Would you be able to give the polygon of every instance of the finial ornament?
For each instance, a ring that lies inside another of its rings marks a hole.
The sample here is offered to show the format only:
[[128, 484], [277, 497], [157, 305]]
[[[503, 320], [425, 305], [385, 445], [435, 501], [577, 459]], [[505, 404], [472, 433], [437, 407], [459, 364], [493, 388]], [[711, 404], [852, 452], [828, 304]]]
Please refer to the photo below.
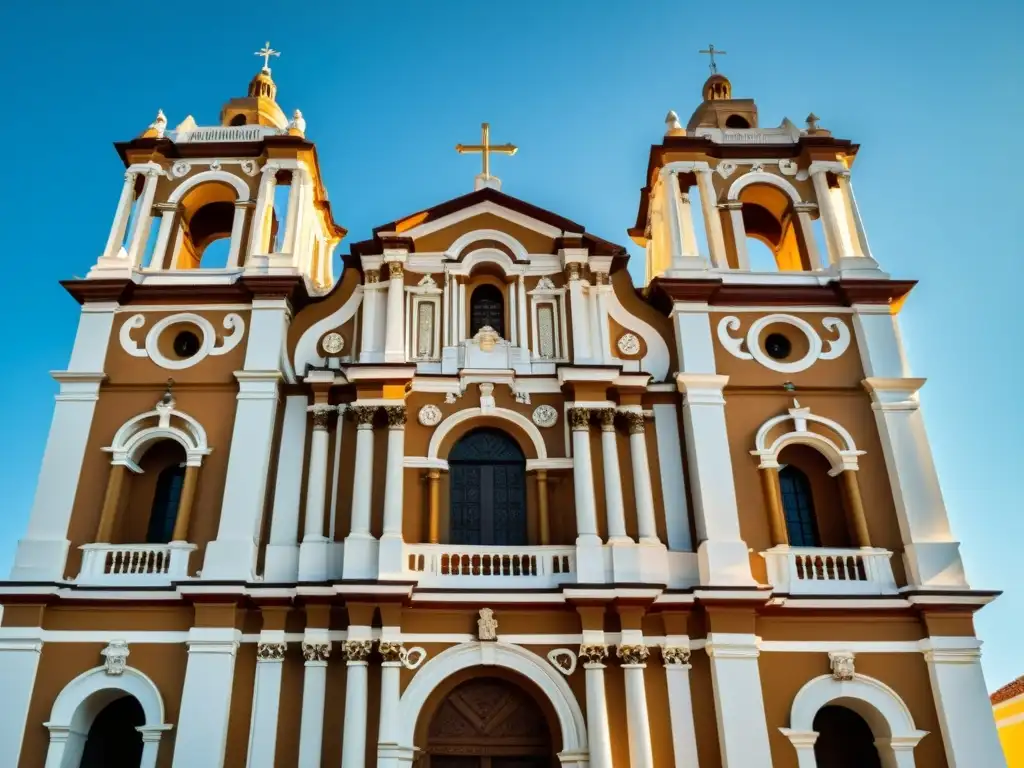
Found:
[[715, 55], [727, 55], [726, 51], [716, 49], [713, 44], [709, 44], [707, 49], [701, 50], [698, 53], [709, 55], [710, 60], [709, 65], [710, 71], [712, 75], [717, 74], [718, 72], [717, 64], [715, 60]]
[[518, 147], [512, 144], [491, 145], [489, 134], [489, 123], [484, 122], [482, 126], [482, 132], [481, 145], [469, 145], [457, 144], [455, 148], [459, 154], [478, 153], [482, 154], [482, 174], [477, 177], [478, 186], [492, 186], [499, 187], [499, 184], [495, 184], [498, 180], [490, 175], [490, 154], [495, 153], [513, 155], [518, 151]]
[[683, 130], [677, 113], [673, 110], [670, 110], [667, 114], [665, 119], [666, 131], [666, 135], [680, 135]]
[[271, 48], [268, 40], [262, 49], [253, 54], [264, 58], [264, 63], [262, 69], [265, 73], [270, 74], [269, 60], [272, 56], [277, 57], [281, 56], [280, 52]]
[[295, 109], [291, 120], [288, 127], [289, 131], [296, 133], [301, 136], [304, 136], [306, 128], [306, 122], [300, 110], [299, 109]]
[[819, 128], [818, 125], [820, 118], [812, 112], [806, 117], [807, 131], [809, 133], [813, 133], [817, 132]]
[[158, 110], [156, 117], [150, 128], [154, 129], [158, 138], [162, 138], [164, 137], [167, 125], [167, 119], [161, 108]]

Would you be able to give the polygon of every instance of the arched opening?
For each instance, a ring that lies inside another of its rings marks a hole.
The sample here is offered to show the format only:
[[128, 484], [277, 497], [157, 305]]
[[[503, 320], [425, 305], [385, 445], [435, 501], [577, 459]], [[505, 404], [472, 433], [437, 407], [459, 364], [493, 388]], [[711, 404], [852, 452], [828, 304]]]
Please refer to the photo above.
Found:
[[182, 464], [173, 464], [161, 471], [157, 479], [155, 491], [150, 513], [146, 543], [167, 543], [171, 542], [177, 516], [182, 489], [184, 484], [185, 468]]
[[139, 768], [142, 759], [143, 745], [141, 734], [136, 728], [145, 725], [145, 713], [140, 703], [134, 696], [124, 695], [107, 704], [95, 717], [89, 729], [79, 765], [80, 768]]
[[730, 115], [726, 120], [725, 124], [726, 128], [739, 129], [745, 129], [750, 128], [750, 124], [747, 119], [739, 115]]
[[186, 455], [184, 448], [175, 440], [165, 439], [151, 444], [138, 462], [140, 473], [132, 473], [128, 484], [126, 509], [122, 517], [118, 539], [125, 543], [169, 543], [172, 539], [184, 482]]
[[471, 677], [456, 685], [443, 699], [431, 718], [426, 737], [426, 768], [552, 768], [558, 764], [552, 745], [551, 731], [546, 714], [532, 696], [506, 677]]
[[[177, 235], [168, 266], [173, 269], [193, 269], [201, 267], [221, 267], [226, 266], [234, 226], [235, 208], [238, 192], [229, 184], [217, 180], [197, 185], [181, 198], [181, 212]], [[209, 247], [216, 242], [214, 249]]]
[[246, 124], [247, 120], [245, 114], [237, 114], [231, 119], [229, 124], [232, 126], [242, 126]]
[[449, 455], [450, 488], [449, 543], [468, 545], [527, 545], [527, 523], [525, 477], [525, 456], [517, 443], [505, 432], [495, 428], [485, 427], [468, 432], [455, 443]]
[[813, 728], [818, 734], [814, 747], [814, 754], [817, 768], [882, 768], [878, 751], [874, 743], [875, 737], [868, 723], [858, 714], [847, 707], [835, 705], [826, 705], [819, 710], [813, 721]]
[[470, 337], [474, 336], [481, 328], [488, 326], [494, 329], [501, 338], [505, 338], [505, 308], [504, 293], [496, 286], [488, 283], [477, 286], [470, 297]]
[[790, 546], [806, 547], [848, 548], [854, 540], [844, 503], [842, 488], [838, 479], [830, 475], [831, 464], [823, 454], [809, 445], [793, 444], [785, 447], [779, 454], [779, 483]]
[[[794, 209], [792, 197], [784, 190], [770, 183], [751, 183], [739, 190], [738, 199], [742, 204], [741, 214], [743, 233], [733, 232], [734, 236], [740, 235], [745, 242], [751, 271], [804, 271], [813, 269], [811, 256], [812, 244], [807, 242], [807, 238], [814, 236], [813, 231], [805, 232]], [[738, 229], [738, 224], [730, 222], [733, 229]], [[738, 257], [732, 267], [739, 267]]]

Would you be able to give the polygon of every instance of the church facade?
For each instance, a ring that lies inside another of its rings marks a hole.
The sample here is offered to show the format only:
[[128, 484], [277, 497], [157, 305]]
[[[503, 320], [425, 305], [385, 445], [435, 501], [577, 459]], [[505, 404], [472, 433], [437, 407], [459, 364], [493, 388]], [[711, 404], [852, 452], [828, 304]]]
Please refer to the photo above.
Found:
[[[162, 113], [138, 138], [115, 145], [126, 171], [108, 240], [86, 277], [62, 283], [82, 308], [71, 360], [62, 372], [35, 500], [9, 579], [0, 583], [1, 766], [446, 768], [670, 768], [998, 768], [1005, 765], [987, 697], [972, 615], [996, 596], [970, 587], [948, 519], [920, 409], [896, 318], [915, 282], [887, 275], [871, 252], [850, 179], [858, 147], [817, 125], [761, 127], [753, 100], [733, 98], [729, 80], [713, 73], [686, 127], [670, 112], [664, 137], [651, 148], [631, 239], [646, 250], [646, 286], [633, 286], [626, 248], [591, 234], [583, 225], [504, 193], [488, 166], [491, 151], [515, 152], [509, 144], [459, 147], [485, 157], [475, 191], [383, 224], [335, 260], [342, 237], [301, 113], [284, 114], [266, 65], [243, 97], [225, 103], [217, 127], [187, 119], [172, 130]], [[772, 250], [776, 270], [751, 270], [750, 240]], [[217, 247], [225, 265], [203, 261]]]

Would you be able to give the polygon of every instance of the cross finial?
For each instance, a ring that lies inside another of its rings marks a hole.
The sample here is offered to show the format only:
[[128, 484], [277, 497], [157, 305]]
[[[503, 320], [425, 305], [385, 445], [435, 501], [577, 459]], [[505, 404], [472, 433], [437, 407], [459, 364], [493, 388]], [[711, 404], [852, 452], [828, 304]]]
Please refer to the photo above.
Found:
[[280, 57], [280, 52], [271, 48], [268, 40], [262, 49], [253, 54], [264, 58], [263, 72], [270, 73], [269, 62], [270, 57]]
[[699, 53], [709, 55], [710, 59], [709, 66], [712, 75], [717, 73], [718, 69], [715, 60], [715, 55], [726, 55], [728, 52], [715, 49], [714, 44], [709, 44], [708, 48], [704, 50], [700, 50]]
[[459, 154], [482, 153], [482, 173], [478, 178], [479, 184], [485, 186], [497, 186], [493, 183], [498, 180], [490, 175], [490, 154], [495, 153], [513, 155], [518, 151], [518, 147], [511, 144], [491, 145], [489, 135], [489, 123], [484, 122], [482, 126], [482, 137], [480, 145], [469, 145], [457, 144], [455, 148]]

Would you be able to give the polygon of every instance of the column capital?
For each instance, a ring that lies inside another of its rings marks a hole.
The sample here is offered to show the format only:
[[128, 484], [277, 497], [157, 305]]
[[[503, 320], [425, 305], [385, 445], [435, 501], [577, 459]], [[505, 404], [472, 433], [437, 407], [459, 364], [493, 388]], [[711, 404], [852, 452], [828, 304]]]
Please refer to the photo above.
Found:
[[320, 642], [310, 641], [303, 641], [301, 646], [304, 659], [307, 664], [314, 663], [326, 663], [330, 656], [332, 645], [329, 641]]
[[342, 652], [348, 664], [365, 664], [372, 648], [372, 640], [347, 640], [342, 643]]
[[650, 654], [648, 647], [642, 644], [621, 644], [617, 646], [616, 653], [617, 657], [622, 660], [624, 667], [645, 667]]
[[583, 662], [585, 668], [604, 668], [604, 662], [608, 656], [608, 645], [604, 644], [581, 644], [578, 655]]
[[281, 662], [284, 658], [287, 646], [286, 642], [260, 642], [257, 646], [257, 662]]
[[569, 418], [572, 431], [589, 431], [590, 427], [590, 421], [591, 409], [580, 407], [573, 407], [569, 409]]
[[621, 414], [627, 425], [628, 431], [630, 435], [644, 434], [645, 430], [645, 418], [643, 412], [631, 411], [623, 411]]
[[316, 430], [326, 430], [328, 427], [329, 418], [331, 414], [337, 411], [337, 407], [330, 405], [321, 403], [310, 406], [306, 410], [312, 414], [313, 422], [313, 428]]
[[378, 650], [385, 664], [402, 664], [407, 656], [407, 652], [401, 641], [390, 641], [382, 640], [378, 642]]
[[709, 657], [727, 659], [757, 659], [760, 653], [759, 648], [759, 638], [754, 635], [731, 633], [712, 633], [708, 634], [705, 646], [705, 651]]
[[690, 661], [691, 651], [688, 647], [667, 645], [661, 645], [660, 648], [665, 668], [690, 669]]
[[375, 416], [379, 406], [372, 406], [354, 405], [349, 407], [349, 412], [357, 425], [357, 429], [372, 429]]
[[404, 404], [393, 406], [383, 406], [387, 417], [389, 429], [404, 429], [407, 422], [407, 409]]
[[368, 269], [364, 271], [364, 282], [368, 284], [375, 284], [379, 283], [380, 279], [380, 269]]
[[387, 264], [389, 273], [389, 279], [404, 279], [404, 264], [400, 261], [390, 261], [385, 263]]
[[600, 420], [602, 432], [615, 432], [615, 421], [616, 411], [612, 408], [605, 408], [597, 411], [596, 412]]

